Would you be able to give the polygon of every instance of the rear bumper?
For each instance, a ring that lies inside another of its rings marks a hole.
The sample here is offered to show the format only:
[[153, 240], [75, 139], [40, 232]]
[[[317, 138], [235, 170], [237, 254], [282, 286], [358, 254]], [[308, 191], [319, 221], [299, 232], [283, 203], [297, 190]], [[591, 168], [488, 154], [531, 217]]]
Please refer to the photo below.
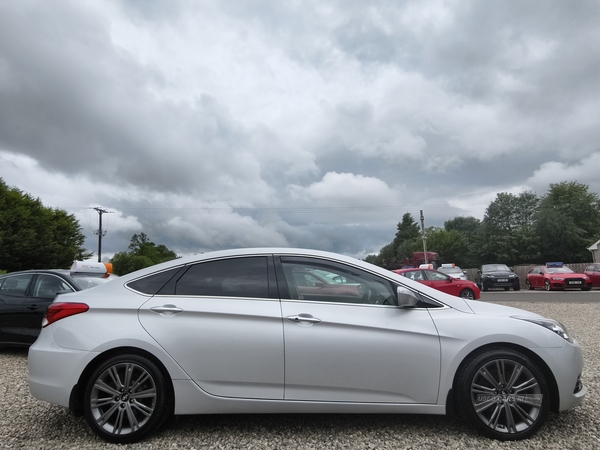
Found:
[[[28, 382], [31, 395], [38, 399], [69, 408], [69, 401], [72, 389], [77, 383], [80, 375], [88, 364], [97, 354], [92, 352], [68, 349], [57, 346], [51, 336], [44, 339], [39, 339], [30, 347], [28, 357], [28, 369], [29, 373]], [[41, 332], [51, 334], [47, 328]]]

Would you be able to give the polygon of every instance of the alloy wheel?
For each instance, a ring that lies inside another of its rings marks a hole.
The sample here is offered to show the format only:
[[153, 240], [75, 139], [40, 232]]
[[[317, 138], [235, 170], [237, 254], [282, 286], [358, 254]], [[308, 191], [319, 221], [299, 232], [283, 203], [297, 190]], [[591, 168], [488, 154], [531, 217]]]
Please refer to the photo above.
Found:
[[470, 389], [472, 407], [481, 421], [496, 433], [511, 435], [525, 432], [535, 424], [542, 411], [543, 392], [538, 379], [529, 369], [522, 364], [512, 359], [496, 359], [488, 362], [480, 367], [473, 378]]

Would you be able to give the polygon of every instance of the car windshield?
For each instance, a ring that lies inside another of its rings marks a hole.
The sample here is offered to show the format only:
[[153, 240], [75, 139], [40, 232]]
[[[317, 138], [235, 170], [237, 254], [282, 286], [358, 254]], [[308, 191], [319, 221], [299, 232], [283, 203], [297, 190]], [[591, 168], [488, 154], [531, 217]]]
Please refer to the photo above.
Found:
[[574, 273], [570, 268], [566, 267], [546, 267], [545, 271], [548, 273]]
[[511, 270], [504, 264], [489, 264], [487, 265], [483, 265], [482, 268], [482, 272], [508, 272]]
[[457, 267], [449, 267], [451, 268], [445, 267], [441, 267], [436, 270], [449, 274], [454, 273], [462, 274], [463, 273], [461, 269]]

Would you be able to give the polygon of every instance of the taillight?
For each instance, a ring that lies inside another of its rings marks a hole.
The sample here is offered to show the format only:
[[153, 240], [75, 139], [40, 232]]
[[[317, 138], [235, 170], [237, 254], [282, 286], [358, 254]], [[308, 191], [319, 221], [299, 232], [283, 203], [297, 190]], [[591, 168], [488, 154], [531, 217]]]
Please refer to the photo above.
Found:
[[89, 310], [89, 305], [82, 303], [51, 303], [46, 312], [44, 318], [42, 322], [42, 328], [43, 328], [59, 320], [67, 317], [85, 312]]

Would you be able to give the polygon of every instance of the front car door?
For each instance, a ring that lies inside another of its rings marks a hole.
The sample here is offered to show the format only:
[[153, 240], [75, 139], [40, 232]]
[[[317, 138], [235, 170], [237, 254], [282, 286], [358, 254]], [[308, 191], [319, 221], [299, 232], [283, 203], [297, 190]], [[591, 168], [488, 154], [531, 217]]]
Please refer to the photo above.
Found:
[[23, 337], [21, 320], [23, 308], [26, 301], [30, 283], [34, 276], [33, 273], [9, 275], [0, 279], [0, 344], [27, 344], [27, 340]]
[[423, 270], [426, 280], [424, 284], [448, 294], [457, 296], [459, 293], [459, 287], [453, 282], [453, 278], [449, 276], [439, 272], [428, 270]]
[[229, 397], [268, 399], [283, 399], [284, 365], [283, 329], [279, 299], [271, 256], [249, 256], [206, 261], [181, 268], [160, 291], [146, 302], [139, 311], [140, 322], [147, 331], [177, 362], [202, 389], [213, 395]]
[[[317, 258], [281, 256], [276, 259], [277, 276], [280, 283], [285, 341], [285, 400], [414, 403], [436, 403], [438, 394], [440, 365], [440, 342], [433, 322], [427, 309], [402, 309], [397, 306], [394, 282], [348, 265]], [[296, 283], [298, 273], [308, 274], [317, 270], [319, 274], [330, 273], [329, 278], [343, 279], [337, 294], [331, 291], [324, 295], [307, 291]], [[359, 284], [362, 289], [349, 289]]]

